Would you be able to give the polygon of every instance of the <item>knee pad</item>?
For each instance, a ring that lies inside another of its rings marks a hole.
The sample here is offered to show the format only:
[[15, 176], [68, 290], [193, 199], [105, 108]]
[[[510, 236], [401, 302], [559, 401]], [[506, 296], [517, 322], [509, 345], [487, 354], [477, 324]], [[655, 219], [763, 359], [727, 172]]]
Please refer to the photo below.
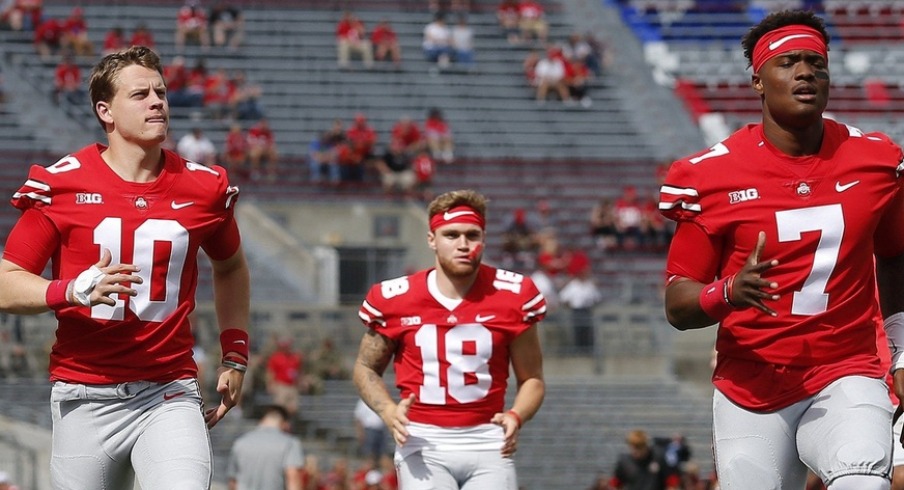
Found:
[[724, 488], [743, 488], [750, 482], [757, 482], [757, 488], [764, 490], [783, 490], [781, 475], [777, 474], [774, 467], [768, 467], [755, 460], [744, 455], [738, 455], [720, 465], [719, 474], [719, 478]]

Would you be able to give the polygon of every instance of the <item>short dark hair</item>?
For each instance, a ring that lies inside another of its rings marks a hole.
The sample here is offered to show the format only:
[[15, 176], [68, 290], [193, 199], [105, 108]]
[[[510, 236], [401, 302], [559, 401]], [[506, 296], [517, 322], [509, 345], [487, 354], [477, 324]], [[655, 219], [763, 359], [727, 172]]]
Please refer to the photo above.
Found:
[[758, 41], [767, 33], [782, 27], [790, 25], [804, 25], [812, 28], [818, 31], [822, 36], [827, 48], [830, 40], [830, 37], [826, 29], [824, 21], [813, 12], [804, 10], [786, 10], [768, 14], [763, 20], [753, 27], [742, 37], [741, 44], [743, 48], [745, 57], [748, 62], [748, 67], [752, 66], [754, 49]]
[[271, 416], [275, 416], [279, 417], [283, 421], [289, 421], [291, 417], [287, 409], [279, 405], [267, 405], [262, 407], [262, 412], [261, 419], [263, 419]]

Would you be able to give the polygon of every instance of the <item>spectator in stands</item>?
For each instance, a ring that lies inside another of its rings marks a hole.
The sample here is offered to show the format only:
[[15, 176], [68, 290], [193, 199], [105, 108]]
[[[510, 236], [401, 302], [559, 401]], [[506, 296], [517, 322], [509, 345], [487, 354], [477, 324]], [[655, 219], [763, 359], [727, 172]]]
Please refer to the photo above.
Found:
[[366, 29], [362, 21], [349, 11], [345, 11], [342, 18], [337, 25], [336, 30], [337, 53], [338, 57], [338, 65], [340, 69], [345, 69], [349, 67], [349, 62], [352, 55], [360, 56], [366, 69], [373, 66], [373, 47], [367, 36]]
[[519, 44], [521, 40], [520, 35], [520, 18], [518, 0], [502, 0], [497, 8], [496, 15], [499, 26], [509, 43], [513, 45]]
[[209, 12], [209, 24], [211, 29], [213, 40], [213, 45], [217, 47], [226, 47], [231, 51], [236, 51], [241, 44], [244, 38], [244, 18], [240, 9], [234, 4], [218, 0], [212, 6]]
[[392, 61], [394, 65], [397, 69], [401, 67], [401, 49], [397, 35], [387, 19], [382, 19], [375, 27], [371, 35], [371, 40], [374, 51], [374, 59], [377, 61]]
[[176, 50], [179, 54], [183, 52], [187, 41], [193, 42], [199, 44], [204, 51], [209, 50], [208, 18], [206, 12], [201, 8], [198, 0], [186, 0], [185, 4], [180, 8], [177, 15], [174, 41]]
[[81, 70], [78, 64], [74, 62], [72, 55], [67, 52], [63, 56], [55, 71], [54, 88], [54, 98], [58, 104], [62, 99], [72, 104], [82, 104], [85, 100], [85, 92], [82, 87], [82, 81]]
[[534, 72], [534, 81], [536, 89], [536, 102], [541, 105], [546, 103], [547, 97], [550, 90], [554, 91], [565, 104], [572, 104], [571, 98], [566, 81], [567, 70], [566, 63], [561, 54], [561, 50], [558, 46], [552, 45], [547, 48], [545, 56], [537, 62]]
[[[593, 482], [587, 490], [615, 490], [610, 485], [611, 478], [605, 473], [602, 472], [597, 474], [597, 475]], [[681, 490], [687, 490], [686, 488]]]
[[405, 152], [408, 157], [413, 159], [416, 154], [426, 145], [421, 131], [416, 122], [414, 122], [410, 116], [405, 115], [400, 118], [393, 127], [391, 131], [391, 141], [398, 142]]
[[304, 358], [301, 352], [295, 349], [292, 338], [284, 335], [278, 339], [276, 349], [268, 358], [266, 366], [266, 388], [274, 403], [288, 411], [288, 420], [293, 423], [298, 410], [300, 394], [308, 392], [310, 386], [304, 370]]
[[527, 218], [526, 210], [520, 207], [513, 210], [512, 215], [503, 226], [502, 243], [502, 268], [519, 272], [531, 271], [535, 265], [537, 252], [539, 247], [539, 238], [537, 234], [537, 230], [532, 227]]
[[239, 175], [239, 171], [244, 171], [248, 158], [248, 145], [247, 136], [243, 130], [240, 123], [235, 122], [230, 125], [230, 129], [226, 136], [224, 149], [222, 155], [222, 159], [229, 171], [230, 175]]
[[636, 187], [628, 185], [623, 187], [621, 196], [615, 201], [614, 208], [617, 246], [620, 250], [635, 251], [644, 247], [647, 243], [646, 238], [648, 234], [644, 217], [644, 209], [638, 198]]
[[541, 52], [537, 50], [530, 50], [522, 62], [522, 68], [525, 79], [530, 87], [537, 87], [536, 67], [541, 59], [542, 59]]
[[433, 198], [432, 186], [436, 171], [436, 165], [433, 159], [427, 151], [428, 150], [422, 148], [415, 156], [412, 162], [412, 166], [416, 177], [415, 189], [418, 198], [425, 202], [430, 202]]
[[42, 23], [43, 15], [43, 0], [13, 0], [6, 2], [8, 5], [0, 14], [0, 22], [6, 23], [10, 29], [15, 31], [30, 30], [35, 30]]
[[428, 0], [428, 9], [431, 13], [435, 13], [446, 10], [453, 12], [459, 12], [463, 13], [470, 11], [470, 0], [452, 0], [448, 2], [448, 7], [442, 4], [447, 2], [441, 2], [441, 0]]
[[610, 483], [615, 489], [636, 490], [678, 490], [680, 483], [680, 479], [669, 473], [664, 459], [656, 447], [651, 445], [646, 432], [639, 430], [633, 430], [627, 433], [625, 441], [628, 446], [628, 452], [619, 454]]
[[518, 5], [519, 19], [519, 28], [522, 41], [528, 41], [535, 38], [540, 44], [546, 44], [548, 33], [548, 24], [545, 17], [545, 12], [541, 4], [535, 0], [520, 0]]
[[467, 17], [463, 14], [459, 14], [457, 23], [451, 28], [451, 46], [455, 63], [467, 71], [473, 71], [475, 67], [474, 42], [473, 43], [474, 34], [473, 29], [467, 24]]
[[689, 462], [692, 455], [692, 451], [687, 441], [687, 439], [683, 434], [676, 432], [670, 437], [658, 437], [654, 438], [654, 444], [660, 447], [662, 451], [663, 457], [671, 473], [679, 475], [683, 473], [685, 465]]
[[261, 167], [266, 166], [267, 180], [275, 181], [276, 177], [278, 162], [278, 154], [276, 141], [272, 131], [266, 118], [262, 118], [248, 130], [249, 154], [249, 158], [253, 180], [261, 176]]
[[179, 141], [177, 145], [177, 153], [187, 160], [202, 164], [208, 166], [215, 164], [216, 156], [216, 149], [213, 143], [204, 133], [200, 126], [195, 126], [191, 131], [183, 136]]
[[34, 33], [34, 42], [36, 50], [40, 57], [44, 61], [49, 61], [53, 55], [56, 55], [60, 49], [63, 35], [63, 25], [58, 19], [52, 18], [48, 18], [39, 24]]
[[190, 91], [188, 87], [189, 77], [189, 72], [185, 65], [185, 58], [182, 56], [175, 56], [170, 64], [164, 67], [164, 76], [167, 86], [167, 94], [171, 107], [203, 107], [203, 92]]
[[443, 115], [441, 109], [435, 107], [430, 109], [424, 124], [427, 147], [434, 160], [441, 161], [447, 164], [454, 163], [454, 141], [452, 133]]
[[356, 161], [362, 168], [366, 168], [375, 158], [374, 149], [378, 139], [376, 131], [368, 124], [366, 116], [362, 113], [357, 113], [352, 124], [346, 132], [345, 136], [351, 153], [350, 157]]
[[319, 458], [317, 455], [311, 453], [307, 453], [304, 458], [304, 467], [300, 470], [301, 482], [301, 490], [324, 490], [325, 486], [322, 480], [322, 477]]
[[227, 474], [230, 489], [266, 489], [301, 490], [301, 470], [303, 466], [303, 450], [299, 439], [289, 434], [290, 428], [290, 415], [283, 407], [277, 406], [264, 407], [259, 423], [254, 429], [239, 436], [234, 442], [231, 448], [227, 465]]
[[345, 362], [345, 358], [339, 350], [335, 346], [333, 339], [329, 337], [325, 337], [321, 342], [320, 346], [315, 350], [312, 356], [312, 372], [318, 379], [327, 380], [341, 380], [349, 378], [349, 372]]
[[434, 15], [434, 20], [426, 25], [423, 32], [423, 38], [422, 47], [426, 60], [431, 62], [436, 63], [436, 67], [431, 68], [431, 73], [435, 75], [437, 66], [440, 70], [444, 70], [449, 67], [453, 54], [451, 43], [451, 31], [447, 25], [444, 13], [439, 12]]
[[335, 146], [331, 132], [324, 132], [316, 136], [311, 142], [308, 147], [307, 161], [309, 170], [309, 177], [311, 182], [318, 183], [322, 181], [325, 171], [330, 184], [337, 185], [341, 179], [339, 165], [336, 157]]
[[592, 105], [592, 100], [589, 95], [590, 82], [592, 75], [583, 60], [577, 60], [570, 63], [570, 67], [566, 81], [569, 94], [572, 100], [577, 101], [585, 108], [590, 108]]
[[572, 63], [583, 62], [587, 69], [595, 76], [601, 76], [601, 61], [586, 37], [578, 33], [572, 33], [562, 47], [565, 58]]
[[349, 463], [347, 458], [343, 457], [338, 457], [333, 460], [332, 466], [323, 478], [324, 485], [326, 488], [337, 489], [346, 489], [351, 487], [351, 476], [349, 473]]
[[567, 272], [571, 256], [562, 246], [555, 230], [549, 229], [541, 230], [537, 233], [537, 239], [539, 246], [536, 261], [537, 267], [543, 271], [552, 281], [557, 291], [561, 289], [568, 280]]
[[234, 87], [225, 69], [223, 68], [218, 68], [208, 75], [204, 81], [204, 87], [203, 104], [209, 117], [215, 120], [219, 120], [231, 114], [231, 103], [234, 92]]
[[399, 193], [406, 196], [411, 195], [416, 185], [416, 176], [411, 165], [411, 159], [406, 153], [402, 144], [398, 141], [392, 140], [387, 147], [383, 157], [375, 161], [375, 166], [380, 176], [382, 186], [384, 191], [389, 194]]
[[4, 471], [0, 471], [0, 490], [19, 490], [19, 487], [14, 484], [11, 479], [8, 473]]
[[110, 54], [118, 51], [126, 47], [126, 43], [125, 34], [123, 28], [119, 26], [113, 26], [105, 35], [102, 50], [102, 55]]
[[354, 409], [354, 421], [358, 443], [358, 455], [371, 463], [372, 467], [376, 467], [379, 464], [382, 457], [387, 454], [389, 438], [389, 433], [387, 428], [381, 417], [370, 408], [363, 400], [359, 398]]
[[617, 219], [614, 205], [611, 199], [607, 198], [602, 198], [598, 202], [591, 210], [589, 222], [590, 226], [591, 235], [595, 240], [596, 246], [604, 251], [610, 251], [616, 249], [618, 245], [618, 232], [616, 224]]
[[264, 111], [261, 103], [261, 99], [263, 95], [263, 90], [260, 85], [248, 81], [243, 70], [236, 70], [230, 79], [231, 93], [229, 101], [230, 109], [230, 117], [240, 120], [257, 120], [264, 117]]
[[139, 22], [136, 26], [131, 37], [130, 44], [132, 46], [144, 46], [155, 50], [155, 43], [153, 35], [145, 23]]
[[88, 35], [87, 25], [83, 14], [83, 10], [79, 7], [74, 7], [70, 15], [64, 22], [62, 36], [60, 42], [62, 49], [71, 51], [75, 56], [93, 56], [94, 52], [94, 46]]
[[593, 354], [595, 342], [593, 309], [602, 299], [602, 295], [592, 276], [592, 269], [585, 253], [582, 260], [575, 260], [578, 255], [577, 251], [572, 257], [572, 263], [575, 264], [570, 272], [572, 276], [559, 292], [559, 298], [561, 302], [569, 307], [571, 323], [573, 334], [574, 346], [577, 352], [583, 354]]
[[667, 250], [673, 236], [676, 224], [674, 221], [665, 219], [659, 211], [658, 206], [657, 192], [654, 191], [652, 195], [641, 203], [643, 211], [643, 223], [642, 228], [646, 233], [644, 240], [646, 249], [653, 252], [661, 252]]

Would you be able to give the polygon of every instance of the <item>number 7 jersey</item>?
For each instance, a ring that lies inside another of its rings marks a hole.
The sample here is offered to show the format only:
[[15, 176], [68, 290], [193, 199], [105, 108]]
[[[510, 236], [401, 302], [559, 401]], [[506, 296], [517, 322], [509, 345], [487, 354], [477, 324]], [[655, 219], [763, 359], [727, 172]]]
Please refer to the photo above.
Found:
[[460, 301], [446, 299], [437, 289], [433, 268], [375, 284], [369, 291], [358, 315], [366, 325], [397, 344], [394, 361], [396, 383], [404, 400], [412, 393], [417, 397], [408, 414], [410, 421], [446, 427], [470, 426], [489, 423], [495, 413], [502, 411], [509, 374], [510, 344], [522, 333], [544, 317], [546, 310], [545, 300], [530, 278], [513, 272], [481, 265], [477, 278], [465, 298]]
[[[774, 318], [752, 307], [732, 313], [720, 324], [716, 349], [728, 358], [797, 367], [835, 365], [845, 360], [881, 374], [876, 358], [875, 317], [878, 311], [873, 252], [890, 257], [904, 251], [904, 225], [900, 205], [902, 151], [887, 136], [877, 133], [864, 134], [858, 130], [826, 119], [822, 146], [818, 154], [795, 158], [783, 154], [765, 139], [761, 125], [748, 125], [706, 152], [673, 163], [661, 191], [660, 211], [668, 218], [694, 223], [722, 244], [711, 270], [683, 270], [681, 265], [693, 263], [688, 250], [673, 246], [666, 274], [689, 277], [705, 284], [713, 280], [712, 272], [721, 277], [737, 273], [755, 248], [758, 232], [765, 231], [766, 241], [760, 261], [777, 259], [778, 265], [764, 273], [763, 277], [778, 284], [779, 300], [765, 302], [778, 313]], [[898, 206], [885, 222], [881, 219], [894, 202]]]
[[32, 165], [26, 183], [13, 195], [12, 204], [25, 212], [14, 230], [3, 258], [39, 275], [51, 257], [53, 278], [71, 279], [98, 261], [104, 249], [111, 251], [112, 262], [138, 265], [142, 284], [130, 284], [137, 296], [112, 295], [116, 306], [70, 307], [57, 312], [59, 325], [50, 360], [51, 379], [90, 384], [105, 384], [139, 380], [165, 382], [197, 375], [191, 352], [193, 341], [188, 316], [195, 306], [198, 249], [202, 247], [212, 259], [221, 260], [231, 257], [240, 247], [233, 212], [239, 189], [228, 185], [225, 169], [188, 162], [174, 153], [163, 151], [164, 166], [156, 180], [149, 183], [130, 183], [117, 176], [101, 157], [102, 145], [91, 145], [47, 167]]

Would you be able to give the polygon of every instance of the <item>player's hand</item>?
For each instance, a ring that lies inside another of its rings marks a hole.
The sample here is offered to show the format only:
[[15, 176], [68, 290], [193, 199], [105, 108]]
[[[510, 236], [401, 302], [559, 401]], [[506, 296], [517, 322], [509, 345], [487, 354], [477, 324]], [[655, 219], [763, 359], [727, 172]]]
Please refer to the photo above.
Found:
[[385, 421], [391, 432], [395, 441], [399, 446], [403, 446], [407, 440], [409, 434], [407, 428], [409, 421], [407, 414], [411, 406], [417, 397], [412, 393], [393, 408], [388, 421]]
[[[115, 264], [111, 265], [112, 255], [109, 249], [104, 249], [101, 259], [94, 265], [106, 275], [101, 277], [88, 297], [91, 305], [104, 304], [115, 307], [116, 301], [109, 296], [116, 294], [124, 294], [133, 297], [137, 295], [137, 291], [123, 284], [130, 283], [141, 284], [143, 281], [141, 277], [135, 274], [140, 271], [140, 267], [130, 264]], [[71, 304], [79, 304], [71, 298], [70, 299]]]
[[242, 394], [242, 385], [244, 377], [244, 372], [234, 369], [222, 367], [218, 379], [217, 392], [221, 394], [221, 402], [217, 407], [207, 410], [204, 415], [205, 421], [208, 428], [213, 428], [226, 414], [229, 410], [240, 402]]
[[778, 260], [759, 261], [765, 247], [766, 239], [765, 232], [759, 231], [755, 248], [739, 272], [735, 274], [732, 285], [731, 303], [739, 308], [753, 307], [771, 316], [778, 314], [764, 303], [765, 299], [774, 301], [779, 299], [779, 295], [767, 293], [764, 289], [776, 289], [779, 285], [762, 277], [765, 272], [778, 265]]
[[504, 442], [501, 451], [503, 457], [511, 457], [517, 450], [517, 442], [520, 431], [519, 422], [510, 413], [495, 413], [490, 422], [504, 428]]

